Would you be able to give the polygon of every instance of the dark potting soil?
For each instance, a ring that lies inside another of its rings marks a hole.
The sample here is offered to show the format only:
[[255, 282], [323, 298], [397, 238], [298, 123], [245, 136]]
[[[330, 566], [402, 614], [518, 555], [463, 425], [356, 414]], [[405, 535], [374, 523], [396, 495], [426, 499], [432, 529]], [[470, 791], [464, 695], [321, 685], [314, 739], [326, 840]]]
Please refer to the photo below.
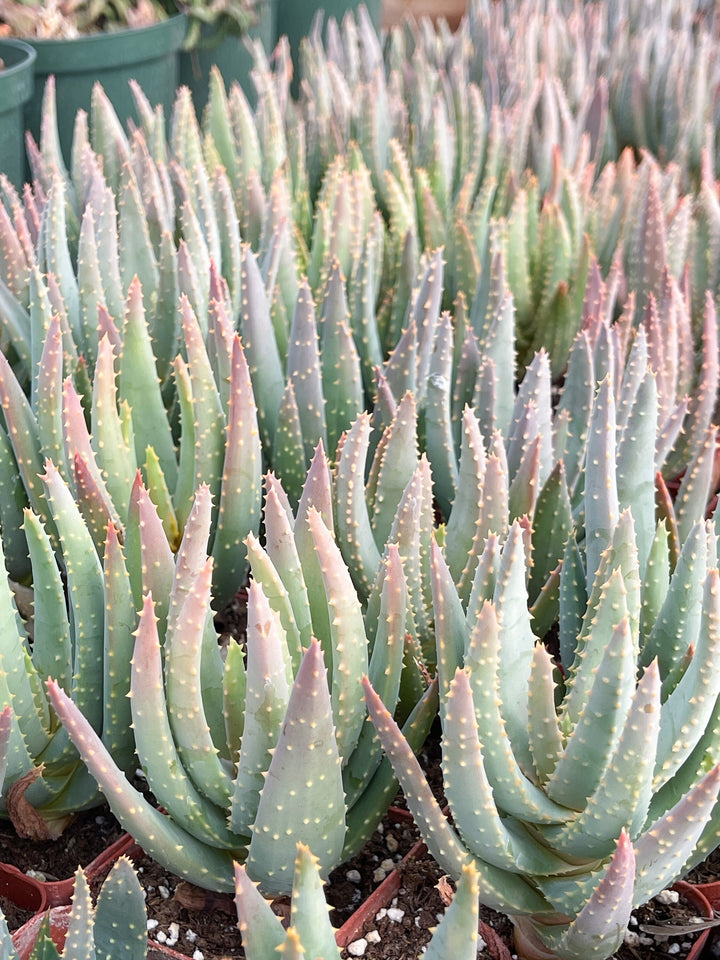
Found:
[[[145, 890], [151, 939], [163, 941], [178, 952], [196, 960], [223, 960], [244, 955], [231, 896], [208, 893], [174, 876], [144, 854], [135, 861]], [[445, 909], [440, 889], [448, 890], [448, 882], [433, 859], [425, 853], [402, 867], [400, 887], [389, 902], [374, 915], [355, 939], [365, 941], [349, 948], [352, 952], [363, 948], [365, 960], [414, 960], [420, 953]], [[79, 815], [57, 842], [39, 844], [16, 840], [7, 824], [0, 822], [0, 857], [25, 869], [40, 869], [49, 877], [62, 878], [72, 875], [78, 863], [88, 863], [121, 832], [110, 812], [102, 808]], [[398, 822], [388, 815], [363, 852], [333, 872], [326, 886], [327, 901], [332, 905], [331, 922], [339, 928], [416, 842], [419, 836], [412, 822]], [[660, 899], [637, 909], [631, 927], [634, 936], [616, 955], [615, 960], [683, 960], [690, 950], [697, 913], [681, 899], [676, 904]], [[487, 947], [478, 956], [507, 960], [513, 956], [512, 926], [505, 916], [483, 908], [481, 915]], [[688, 878], [699, 883], [720, 877], [720, 855], [714, 854]], [[30, 918], [26, 911], [19, 911], [6, 901], [0, 900], [12, 930]], [[646, 928], [661, 928], [668, 924], [688, 928], [682, 934], [668, 938]], [[288, 913], [287, 903], [280, 900], [274, 904], [281, 916]], [[359, 954], [344, 950], [343, 955], [347, 959]], [[500, 943], [490, 944], [491, 934], [496, 935]]]

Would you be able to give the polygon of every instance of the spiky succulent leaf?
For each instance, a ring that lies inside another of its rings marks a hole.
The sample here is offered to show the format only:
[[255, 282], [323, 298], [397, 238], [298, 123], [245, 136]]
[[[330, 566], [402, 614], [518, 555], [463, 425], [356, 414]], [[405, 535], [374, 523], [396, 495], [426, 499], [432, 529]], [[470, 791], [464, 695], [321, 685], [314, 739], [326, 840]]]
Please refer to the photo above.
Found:
[[290, 892], [292, 885], [292, 852], [299, 841], [314, 847], [322, 871], [327, 872], [339, 859], [342, 852], [345, 830], [345, 812], [341, 773], [341, 759], [337, 750], [330, 697], [319, 642], [312, 641], [304, 657], [294, 682], [282, 730], [269, 765], [248, 850], [247, 867], [269, 889]]
[[[419, 764], [390, 715], [372, 689], [365, 677], [363, 683], [368, 711], [377, 729], [384, 749], [391, 759], [414, 819], [421, 829], [432, 854], [442, 866], [458, 877], [469, 856], [441, 811], [423, 775]], [[479, 862], [477, 868], [482, 879], [483, 899], [488, 905], [512, 903], [515, 912], [544, 912], [547, 908], [546, 902], [532, 890], [531, 886], [518, 876]]]
[[122, 856], [113, 866], [101, 888], [94, 911], [94, 938], [96, 957], [111, 956], [131, 960], [143, 960], [147, 953], [147, 920], [143, 889], [130, 860]]
[[[200, 842], [168, 817], [161, 813], [138, 793], [116, 766], [100, 740], [74, 704], [53, 681], [48, 681], [48, 695], [56, 712], [68, 731], [86, 765], [101, 787], [114, 814], [149, 854], [161, 862], [165, 861], [170, 869], [194, 883], [214, 886], [220, 890], [232, 890], [232, 857], [225, 852]], [[170, 868], [168, 850], [173, 854]]]

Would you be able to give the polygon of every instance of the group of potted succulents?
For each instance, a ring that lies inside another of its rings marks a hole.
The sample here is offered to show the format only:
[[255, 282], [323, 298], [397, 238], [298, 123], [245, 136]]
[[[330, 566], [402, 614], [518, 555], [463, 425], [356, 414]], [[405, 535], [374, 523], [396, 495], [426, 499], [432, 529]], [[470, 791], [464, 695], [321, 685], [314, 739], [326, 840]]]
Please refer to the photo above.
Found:
[[[479, 900], [513, 919], [517, 955], [527, 960], [604, 960], [622, 944], [632, 910], [687, 873], [720, 844], [720, 550], [717, 524], [720, 252], [720, 20], [704, 0], [473, 2], [457, 30], [423, 21], [378, 33], [370, 12], [301, 21], [290, 0], [276, 11], [304, 35], [296, 44], [251, 42], [252, 95], [213, 67], [200, 111], [188, 86], [166, 99], [135, 80], [128, 85], [134, 121], [123, 125], [115, 98], [97, 84], [70, 125], [59, 118], [59, 78], [43, 83], [40, 122], [27, 138], [28, 183], [0, 175], [0, 548], [0, 763], [3, 814], [41, 834], [59, 836], [68, 818], [105, 800], [130, 837], [169, 871], [208, 890], [234, 892], [246, 956], [340, 957], [319, 880], [366, 845], [400, 786], [427, 848], [458, 889], [424, 956], [476, 958]], [[63, 956], [146, 956], [140, 888], [121, 860], [93, 908], [82, 874], [77, 879]], [[437, 802], [415, 757], [437, 716], [441, 730], [445, 808]], [[214, 624], [243, 588], [243, 636], [219, 638]], [[53, 947], [14, 943], [1, 923], [0, 941], [8, 956], [54, 956]], [[263, 897], [293, 896], [285, 930]], [[132, 780], [139, 765], [152, 797]]]

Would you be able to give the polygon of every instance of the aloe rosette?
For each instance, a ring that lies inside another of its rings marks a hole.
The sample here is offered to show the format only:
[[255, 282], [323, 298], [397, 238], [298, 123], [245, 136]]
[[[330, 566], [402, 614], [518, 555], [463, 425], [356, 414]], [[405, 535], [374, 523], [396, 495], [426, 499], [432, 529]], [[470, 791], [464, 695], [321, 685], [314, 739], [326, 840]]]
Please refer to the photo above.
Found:
[[[248, 592], [247, 663], [241, 645], [232, 640], [222, 658], [213, 626], [210, 602], [213, 561], [205, 554], [211, 521], [210, 489], [200, 486], [175, 560], [169, 549], [160, 518], [146, 490], [136, 484], [133, 513], [138, 537], [143, 596], [132, 662], [130, 697], [136, 750], [151, 789], [167, 816], [150, 805], [125, 779], [85, 718], [56, 682], [48, 683], [50, 701], [119, 820], [150, 854], [178, 874], [209, 888], [232, 889], [232, 859], [244, 862], [251, 876], [270, 892], [290, 892], [296, 842], [312, 843], [324, 874], [356, 850], [375, 827], [392, 798], [397, 783], [373, 733], [360, 699], [359, 676], [369, 670], [393, 711], [398, 701], [404, 654], [405, 582], [397, 550], [386, 562], [381, 615], [370, 645], [357, 595], [328, 527], [329, 470], [319, 451], [296, 519], [278, 482], [270, 480], [265, 517], [267, 549], [251, 537], [247, 543], [254, 574]], [[419, 748], [435, 713], [433, 685], [412, 707], [404, 729]]]
[[[64, 948], [60, 952], [49, 934], [47, 919], [39, 927], [31, 956], [53, 960], [74, 960], [99, 955], [144, 960], [148, 953], [147, 916], [143, 889], [130, 860], [123, 856], [114, 864], [94, 899], [82, 868], [77, 869], [72, 902], [67, 918]], [[235, 863], [233, 881], [237, 914], [245, 952], [249, 960], [265, 958], [270, 952], [284, 947], [287, 956], [308, 954], [332, 960], [341, 956], [330, 921], [324, 896], [319, 861], [304, 844], [298, 843], [292, 875], [291, 927], [286, 931], [255, 883], [249, 879], [245, 866]], [[475, 958], [477, 948], [478, 890], [476, 872], [469, 865], [464, 871], [453, 900], [424, 954], [436, 960], [451, 954], [461, 960]], [[4, 775], [12, 733], [12, 713], [7, 706], [0, 714], [0, 785]], [[20, 960], [4, 915], [0, 910], [0, 946], [6, 960]]]
[[586, 546], [589, 580], [570, 539], [560, 575], [559, 664], [535, 637], [527, 607], [527, 565], [522, 526], [515, 520], [499, 548], [480, 565], [467, 604], [462, 602], [438, 543], [431, 545], [445, 788], [453, 825], [444, 818], [402, 736], [366, 680], [367, 706], [428, 846], [443, 867], [455, 877], [469, 860], [479, 869], [484, 902], [515, 917], [521, 951], [562, 958], [608, 957], [622, 941], [631, 910], [688, 870], [717, 844], [717, 803], [720, 775], [717, 719], [719, 684], [714, 665], [719, 640], [717, 540], [713, 524], [700, 520], [693, 525], [675, 562], [664, 521], [659, 521], [645, 562], [631, 509], [618, 510], [616, 497], [602, 505], [588, 465], [585, 500], [599, 508], [593, 537], [603, 544], [591, 566], [591, 539]]
[[[76, 700], [124, 772], [134, 764], [131, 717], [126, 695], [129, 688], [128, 663], [136, 621], [130, 578], [117, 527], [107, 521], [100, 554], [72, 492], [51, 460], [47, 461], [38, 482], [47, 517], [25, 508], [22, 528], [28, 545], [33, 583], [32, 604], [27, 604], [27, 590], [4, 575], [0, 580], [0, 603], [3, 621], [1, 700], [12, 712], [12, 728], [2, 800], [3, 815], [10, 815], [21, 833], [38, 830], [38, 836], [57, 836], [73, 812], [102, 802], [100, 795], [50, 707], [44, 689], [44, 680], [51, 676]], [[12, 805], [8, 796], [11, 787], [14, 791]]]
[[[618, 538], [595, 582], [582, 625], [581, 643], [563, 684], [546, 649], [535, 642], [522, 602], [523, 550], [516, 526], [505, 543], [495, 587], [489, 599], [473, 598], [472, 617], [465, 619], [440, 554], [436, 550], [436, 612], [456, 627], [440, 638], [444, 777], [454, 828], [444, 819], [392, 721], [366, 683], [368, 707], [431, 852], [455, 876], [469, 857], [479, 867], [485, 903], [517, 917], [518, 926], [557, 957], [609, 956], [621, 942], [631, 910], [682, 874], [716, 844], [715, 810], [720, 780], [716, 735], [717, 685], [712, 669], [717, 643], [717, 569], [711, 569], [704, 581], [701, 608], [675, 637], [676, 655], [664, 672], [656, 656], [645, 667], [638, 682], [637, 589], [633, 608], [628, 584], [638, 565], [623, 570], [619, 556], [628, 546]], [[703, 698], [688, 698], [688, 689], [703, 689]], [[667, 619], [652, 636], [669, 633]], [[457, 628], [465, 623], [461, 648]]]

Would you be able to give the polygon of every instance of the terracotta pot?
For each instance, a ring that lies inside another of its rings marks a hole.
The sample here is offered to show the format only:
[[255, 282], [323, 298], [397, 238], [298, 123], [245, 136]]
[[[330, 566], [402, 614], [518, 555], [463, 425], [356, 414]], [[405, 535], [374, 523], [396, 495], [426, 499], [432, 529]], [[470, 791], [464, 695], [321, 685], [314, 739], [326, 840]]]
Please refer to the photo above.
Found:
[[63, 949], [68, 929], [71, 906], [66, 904], [61, 906], [57, 906], [38, 912], [12, 935], [12, 940], [21, 960], [26, 960], [30, 955], [45, 917], [49, 914], [50, 920], [50, 935], [59, 952]]
[[441, 17], [447, 20], [452, 30], [456, 29], [466, 11], [468, 4], [467, 0], [445, 0], [445, 4], [440, 4], [435, 0], [385, 0], [383, 7], [382, 24], [385, 29], [399, 24], [408, 18], [420, 19], [427, 16], [434, 20]]
[[[38, 913], [12, 935], [12, 940], [21, 960], [27, 960], [31, 953], [41, 926], [48, 912], [50, 920], [50, 936], [60, 952], [63, 949], [68, 929], [71, 906], [67, 905], [57, 906]], [[147, 960], [187, 960], [187, 956], [176, 951], [165, 945], [149, 940]]]
[[[683, 899], [693, 905], [700, 915], [709, 919], [714, 917], [714, 912], [720, 905], [720, 882], [701, 884], [694, 884], [683, 881], [677, 881], [672, 888], [677, 891]], [[696, 937], [685, 960], [700, 960], [712, 932], [711, 928], [707, 929]]]
[[[13, 865], [0, 862], [0, 894], [13, 902], [16, 906], [41, 912], [47, 908], [69, 904], [71, 899], [74, 883], [74, 877], [58, 881], [41, 881], [27, 875]], [[132, 837], [128, 834], [123, 834], [84, 868], [87, 878], [91, 879], [107, 869], [123, 854], [130, 855], [131, 848], [135, 846]]]

